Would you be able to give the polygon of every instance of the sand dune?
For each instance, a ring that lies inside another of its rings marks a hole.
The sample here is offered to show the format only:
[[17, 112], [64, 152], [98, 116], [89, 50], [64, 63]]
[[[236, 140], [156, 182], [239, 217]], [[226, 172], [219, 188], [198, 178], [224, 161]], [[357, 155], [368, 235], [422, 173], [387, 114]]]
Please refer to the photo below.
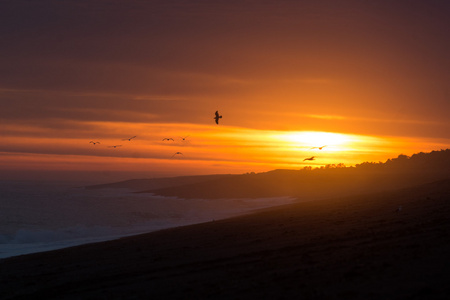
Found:
[[[147, 299], [151, 298], [178, 299], [247, 299], [252, 298], [279, 299], [447, 299], [450, 295], [448, 283], [450, 276], [450, 179], [406, 189], [348, 197], [298, 203], [264, 210], [251, 215], [161, 231], [119, 240], [0, 260], [0, 287], [2, 299]], [[400, 205], [403, 210], [395, 212]]]

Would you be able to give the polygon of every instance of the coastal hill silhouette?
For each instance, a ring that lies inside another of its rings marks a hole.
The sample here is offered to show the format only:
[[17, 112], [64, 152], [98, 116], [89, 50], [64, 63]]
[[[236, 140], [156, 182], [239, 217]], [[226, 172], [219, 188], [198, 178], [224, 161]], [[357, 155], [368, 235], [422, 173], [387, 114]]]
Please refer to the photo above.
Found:
[[133, 179], [119, 182], [89, 186], [88, 189], [114, 188], [127, 188], [137, 192], [190, 199], [191, 198], [217, 199], [224, 198], [252, 198], [290, 196], [302, 199], [317, 199], [373, 192], [410, 187], [435, 181], [450, 178], [450, 149], [425, 153], [421, 152], [410, 156], [401, 154], [384, 162], [365, 162], [349, 167], [342, 164], [327, 165], [314, 169], [308, 166], [298, 170], [288, 170], [282, 169], [259, 173], [210, 175], [185, 176], [145, 179]]
[[314, 169], [307, 167], [300, 170], [275, 170], [267, 172], [254, 174], [254, 173], [214, 177], [203, 176], [195, 183], [176, 185], [175, 179], [172, 186], [157, 188], [153, 187], [139, 192], [146, 192], [164, 196], [173, 196], [183, 198], [202, 198], [209, 199], [232, 198], [249, 198], [291, 196], [302, 198], [320, 198], [349, 195], [357, 193], [365, 193], [410, 187], [435, 181], [450, 178], [450, 149], [425, 153], [418, 153], [409, 157], [402, 154], [395, 158], [389, 159], [385, 162], [366, 162], [350, 167], [346, 167], [342, 164], [326, 166]]
[[223, 174], [225, 175], [209, 175], [187, 176], [168, 177], [147, 179], [132, 179], [118, 182], [101, 184], [88, 186], [84, 187], [87, 189], [113, 189], [117, 188], [124, 189], [128, 189], [136, 191], [140, 191], [144, 190], [153, 189], [168, 188], [182, 185], [193, 184], [213, 180], [219, 179], [223, 179], [234, 175]]

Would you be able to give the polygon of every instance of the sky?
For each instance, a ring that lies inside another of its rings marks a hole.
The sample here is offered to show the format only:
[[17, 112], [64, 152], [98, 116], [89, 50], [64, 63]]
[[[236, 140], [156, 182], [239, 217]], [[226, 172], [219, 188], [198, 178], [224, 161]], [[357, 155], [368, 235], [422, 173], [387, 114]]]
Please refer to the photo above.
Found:
[[[365, 0], [271, 1], [122, 0], [2, 0], [0, 6], [0, 179], [66, 179], [89, 178], [104, 182], [111, 180], [185, 175], [260, 172], [276, 169], [297, 169], [342, 163], [349, 166], [366, 161], [382, 161], [400, 155], [450, 148], [450, 41], [448, 34], [450, 27], [450, 2], [443, 0], [373, 1]], [[214, 114], [217, 109], [223, 117], [215, 125]]]

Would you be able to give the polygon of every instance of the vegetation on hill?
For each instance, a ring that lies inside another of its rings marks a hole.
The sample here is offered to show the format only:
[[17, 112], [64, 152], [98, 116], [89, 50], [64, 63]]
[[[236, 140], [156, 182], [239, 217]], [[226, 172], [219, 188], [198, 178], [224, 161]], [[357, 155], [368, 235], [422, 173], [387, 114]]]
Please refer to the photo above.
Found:
[[390, 159], [383, 163], [364, 162], [353, 167], [346, 167], [342, 164], [325, 166], [320, 168], [304, 168], [300, 170], [276, 170], [257, 174], [251, 173], [215, 179], [203, 182], [144, 191], [166, 196], [175, 196], [183, 198], [245, 198], [291, 196], [303, 198], [318, 198], [347, 195], [357, 193], [366, 193], [407, 187], [439, 180], [450, 178], [450, 149], [415, 154], [409, 157], [402, 154], [396, 158]]

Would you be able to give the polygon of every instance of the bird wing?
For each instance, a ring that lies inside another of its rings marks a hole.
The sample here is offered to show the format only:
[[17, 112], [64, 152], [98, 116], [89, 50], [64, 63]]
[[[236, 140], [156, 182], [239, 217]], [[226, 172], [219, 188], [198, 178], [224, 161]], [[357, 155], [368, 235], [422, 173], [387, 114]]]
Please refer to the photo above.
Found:
[[173, 158], [175, 156], [179, 154], [184, 155], [180, 152], [175, 152], [177, 153], [173, 154], [171, 158]]
[[215, 113], [216, 118], [219, 118], [219, 114], [217, 110]]

